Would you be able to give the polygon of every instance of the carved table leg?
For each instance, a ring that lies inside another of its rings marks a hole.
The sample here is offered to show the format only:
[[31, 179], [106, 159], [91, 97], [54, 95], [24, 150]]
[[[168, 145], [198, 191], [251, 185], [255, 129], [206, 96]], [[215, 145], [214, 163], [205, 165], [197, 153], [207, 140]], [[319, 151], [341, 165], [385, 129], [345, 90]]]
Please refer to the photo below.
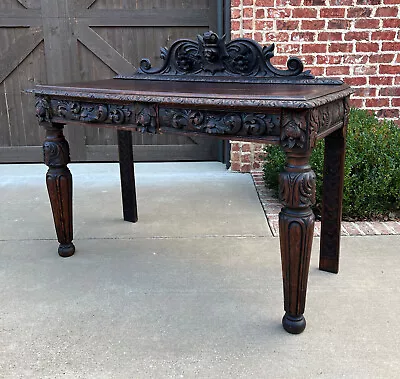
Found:
[[67, 166], [70, 161], [69, 150], [69, 146], [63, 134], [63, 124], [53, 123], [45, 123], [46, 137], [43, 145], [44, 157], [44, 162], [49, 168], [46, 177], [46, 182], [51, 205], [52, 209], [55, 227], [59, 243], [58, 254], [63, 257], [68, 257], [74, 254], [75, 248], [72, 242], [73, 236], [72, 209], [72, 176]]
[[338, 274], [341, 227], [342, 208], [345, 150], [345, 140], [346, 128], [342, 128], [325, 137], [324, 177], [323, 188], [322, 221], [321, 228], [320, 257], [319, 269]]
[[136, 198], [135, 179], [132, 143], [132, 136], [131, 131], [118, 130], [118, 143], [119, 155], [120, 173], [123, 211], [124, 221], [136, 222], [138, 221], [137, 202]]
[[310, 206], [315, 202], [315, 175], [308, 163], [309, 155], [305, 154], [298, 154], [287, 152], [285, 169], [280, 175], [280, 198], [284, 205], [279, 215], [279, 222], [284, 294], [284, 308], [286, 312], [282, 321], [283, 326], [286, 331], [293, 334], [299, 334], [305, 329], [306, 323], [303, 315], [305, 307], [306, 293], [314, 226], [314, 215]]

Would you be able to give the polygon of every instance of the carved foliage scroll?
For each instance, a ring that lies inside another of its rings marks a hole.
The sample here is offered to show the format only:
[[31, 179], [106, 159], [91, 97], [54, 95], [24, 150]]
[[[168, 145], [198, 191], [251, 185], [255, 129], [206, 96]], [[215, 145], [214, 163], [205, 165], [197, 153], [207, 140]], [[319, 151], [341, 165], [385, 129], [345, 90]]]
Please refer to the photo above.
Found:
[[52, 126], [46, 127], [46, 138], [43, 144], [43, 151], [44, 163], [48, 166], [53, 168], [66, 166], [70, 161], [69, 149], [69, 145], [63, 134], [62, 127]]
[[221, 135], [254, 136], [279, 135], [280, 116], [276, 114], [265, 114], [233, 112], [229, 113], [225, 112], [182, 109], [178, 109], [160, 108], [160, 126], [162, 130], [172, 129], [186, 131], [192, 131], [201, 133]]
[[294, 208], [303, 208], [311, 206], [315, 203], [315, 198], [316, 180], [315, 173], [311, 170], [304, 172], [293, 172], [285, 171], [280, 174], [279, 181], [279, 195], [280, 199], [284, 205]]
[[133, 114], [132, 106], [124, 105], [113, 105], [89, 103], [85, 103], [76, 101], [52, 100], [51, 105], [52, 111], [54, 115], [65, 119], [93, 123], [111, 123], [116, 124], [131, 123]]
[[281, 83], [328, 84], [335, 85], [344, 83], [342, 81], [326, 78], [316, 78], [308, 71], [304, 71], [303, 63], [296, 57], [289, 57], [286, 70], [277, 69], [270, 61], [274, 54], [274, 44], [262, 48], [256, 41], [242, 38], [236, 39], [230, 42], [225, 42], [226, 36], [220, 37], [211, 30], [197, 37], [197, 41], [187, 40], [179, 40], [173, 43], [169, 49], [161, 48], [161, 58], [165, 61], [161, 68], [152, 68], [150, 61], [146, 59], [142, 59], [139, 70], [135, 75], [127, 76], [117, 76], [117, 78], [129, 79], [130, 78], [143, 79], [151, 76], [152, 80], [181, 80], [186, 76], [193, 80], [206, 80], [211, 78], [215, 81], [256, 81]]
[[68, 121], [77, 121], [96, 124], [111, 124], [118, 125], [129, 124], [137, 127], [137, 131], [155, 133], [157, 130], [157, 108], [154, 104], [142, 103], [137, 103], [128, 105], [108, 104], [82, 102], [78, 101], [58, 100], [56, 99], [50, 100], [43, 98], [38, 98], [37, 103], [37, 116], [40, 121], [51, 121], [52, 119], [58, 122], [60, 119]]

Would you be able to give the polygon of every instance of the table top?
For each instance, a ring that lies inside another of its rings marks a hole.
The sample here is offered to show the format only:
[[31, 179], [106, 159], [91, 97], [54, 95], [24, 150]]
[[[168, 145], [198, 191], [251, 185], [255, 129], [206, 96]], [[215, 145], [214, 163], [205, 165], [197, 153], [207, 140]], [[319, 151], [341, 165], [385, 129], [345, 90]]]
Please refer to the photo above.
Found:
[[29, 91], [37, 95], [93, 101], [104, 100], [108, 102], [112, 101], [123, 102], [149, 102], [172, 105], [194, 105], [240, 107], [258, 107], [269, 108], [273, 107], [294, 108], [313, 108], [350, 95], [354, 91], [347, 85], [300, 84], [242, 83], [183, 81], [165, 81], [134, 79], [108, 79], [104, 80], [83, 82], [69, 84], [49, 85], [38, 85]]

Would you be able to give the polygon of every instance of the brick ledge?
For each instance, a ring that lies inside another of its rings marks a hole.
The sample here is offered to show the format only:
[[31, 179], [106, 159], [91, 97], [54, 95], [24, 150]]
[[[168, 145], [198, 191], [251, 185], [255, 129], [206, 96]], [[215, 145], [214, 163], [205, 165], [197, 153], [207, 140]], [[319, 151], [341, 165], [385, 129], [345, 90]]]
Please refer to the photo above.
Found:
[[[279, 237], [279, 226], [278, 215], [282, 206], [281, 205], [274, 195], [272, 191], [266, 188], [263, 178], [263, 171], [251, 171], [252, 178], [261, 204], [263, 208], [267, 221], [272, 233], [274, 237]], [[349, 222], [343, 221], [341, 227], [341, 235], [346, 236], [384, 235], [400, 235], [400, 222], [396, 221], [378, 222], [380, 221], [363, 222]], [[320, 237], [321, 221], [315, 221], [314, 237]]]

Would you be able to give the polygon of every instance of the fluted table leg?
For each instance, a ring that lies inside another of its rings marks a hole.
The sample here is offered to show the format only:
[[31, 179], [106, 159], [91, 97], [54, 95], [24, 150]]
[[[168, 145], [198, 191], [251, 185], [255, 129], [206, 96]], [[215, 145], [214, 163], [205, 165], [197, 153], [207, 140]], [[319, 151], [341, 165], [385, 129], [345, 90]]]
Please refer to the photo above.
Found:
[[306, 153], [298, 154], [287, 152], [285, 169], [280, 175], [280, 198], [284, 206], [279, 215], [279, 223], [284, 293], [284, 304], [285, 314], [282, 321], [283, 327], [287, 332], [295, 334], [301, 333], [305, 329], [306, 323], [304, 316], [305, 303], [314, 225], [314, 215], [310, 206], [315, 202], [315, 175], [308, 162], [310, 156]]
[[75, 247], [72, 242], [73, 236], [72, 207], [72, 176], [67, 166], [70, 161], [69, 150], [69, 146], [63, 134], [63, 124], [53, 123], [45, 123], [46, 137], [43, 145], [44, 157], [44, 162], [49, 168], [46, 175], [46, 182], [52, 210], [55, 227], [59, 245], [58, 254], [63, 257], [68, 257], [73, 255], [75, 251]]

